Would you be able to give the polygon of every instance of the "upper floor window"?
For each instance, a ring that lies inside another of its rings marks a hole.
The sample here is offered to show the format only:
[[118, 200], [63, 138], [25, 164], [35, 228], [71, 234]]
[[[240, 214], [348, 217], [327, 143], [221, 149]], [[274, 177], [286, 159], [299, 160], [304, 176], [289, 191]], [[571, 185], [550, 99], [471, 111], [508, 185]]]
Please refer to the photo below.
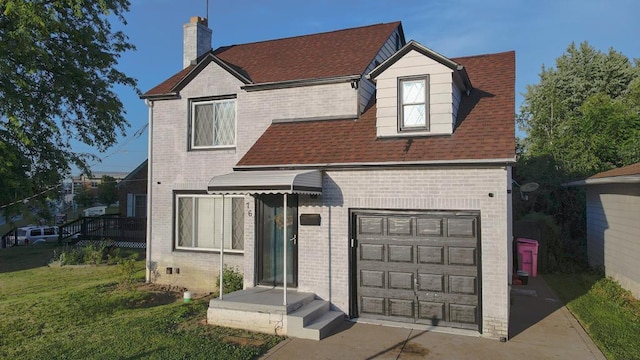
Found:
[[399, 131], [416, 130], [429, 130], [428, 85], [428, 76], [422, 76], [420, 77], [402, 78], [398, 80], [399, 117]]
[[236, 99], [224, 99], [222, 100], [198, 101], [192, 103], [191, 116], [191, 148], [198, 149], [204, 148], [231, 147], [235, 146], [236, 126]]

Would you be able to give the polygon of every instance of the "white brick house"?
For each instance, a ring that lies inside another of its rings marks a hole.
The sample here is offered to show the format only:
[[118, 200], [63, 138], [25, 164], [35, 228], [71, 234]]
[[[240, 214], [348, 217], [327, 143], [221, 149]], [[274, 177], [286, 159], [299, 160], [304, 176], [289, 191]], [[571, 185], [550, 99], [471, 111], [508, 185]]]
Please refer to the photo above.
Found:
[[[242, 270], [245, 289], [283, 288], [309, 294], [350, 318], [457, 327], [476, 331], [493, 338], [507, 337], [511, 259], [511, 166], [515, 160], [514, 107], [515, 57], [513, 52], [449, 59], [413, 41], [406, 43], [400, 23], [383, 24], [208, 50], [212, 38], [204, 19], [194, 18], [185, 28], [185, 68], [142, 96], [149, 105], [150, 131], [149, 222], [147, 256], [149, 281], [184, 286], [194, 291], [215, 291], [221, 256], [224, 264]], [[287, 312], [278, 320], [256, 317], [240, 325], [229, 310], [210, 310], [209, 322], [267, 331], [272, 326], [287, 334]]]

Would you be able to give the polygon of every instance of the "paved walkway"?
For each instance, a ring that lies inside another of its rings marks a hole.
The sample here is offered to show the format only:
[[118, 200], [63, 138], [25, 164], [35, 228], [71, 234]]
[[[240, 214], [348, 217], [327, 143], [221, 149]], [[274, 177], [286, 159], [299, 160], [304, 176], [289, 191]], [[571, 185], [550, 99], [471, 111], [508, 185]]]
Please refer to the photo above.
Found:
[[297, 339], [287, 339], [269, 351], [262, 359], [404, 359], [529, 359], [576, 359], [606, 359], [576, 320], [541, 278], [531, 278], [527, 286], [514, 286], [512, 297], [510, 340], [505, 343], [480, 337], [475, 333], [443, 329], [415, 329], [359, 323], [345, 322], [335, 334], [321, 341], [316, 341]]

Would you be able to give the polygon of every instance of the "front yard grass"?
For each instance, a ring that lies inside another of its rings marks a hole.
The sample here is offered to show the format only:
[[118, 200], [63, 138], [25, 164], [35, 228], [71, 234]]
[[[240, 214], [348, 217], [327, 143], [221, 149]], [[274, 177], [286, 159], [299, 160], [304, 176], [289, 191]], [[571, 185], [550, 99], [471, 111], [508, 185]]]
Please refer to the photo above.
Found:
[[621, 288], [619, 284], [612, 280], [595, 273], [586, 273], [582, 274], [555, 274], [543, 276], [549, 285], [556, 291], [562, 300], [576, 317], [608, 359], [640, 359], [640, 301], [636, 299], [627, 291]]
[[[117, 266], [60, 267], [48, 267], [45, 260], [51, 257], [56, 245], [42, 245], [0, 249], [0, 315], [0, 358], [39, 359], [253, 359], [284, 339], [279, 337], [205, 325], [208, 297], [201, 298], [187, 304], [182, 302], [181, 294], [143, 290], [148, 287], [138, 286], [133, 288], [120, 286]], [[138, 261], [135, 275], [140, 286], [144, 276], [144, 261]]]

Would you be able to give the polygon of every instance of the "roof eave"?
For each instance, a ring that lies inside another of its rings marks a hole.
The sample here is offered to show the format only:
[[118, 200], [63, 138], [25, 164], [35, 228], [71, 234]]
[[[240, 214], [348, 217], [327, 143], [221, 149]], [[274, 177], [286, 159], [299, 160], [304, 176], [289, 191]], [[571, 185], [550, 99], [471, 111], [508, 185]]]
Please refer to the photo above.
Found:
[[428, 48], [414, 40], [411, 40], [394, 54], [376, 67], [370, 73], [366, 75], [366, 78], [375, 81], [375, 78], [408, 53], [413, 50], [414, 50], [449, 68], [459, 74], [463, 83], [466, 87], [465, 91], [468, 91], [472, 89], [472, 85], [465, 68], [459, 64], [439, 53]]
[[148, 159], [146, 159], [140, 164], [125, 177], [121, 180], [121, 182], [116, 185], [118, 187], [121, 183], [130, 179], [135, 175], [148, 163]]
[[254, 91], [290, 88], [307, 86], [342, 83], [356, 81], [361, 78], [361, 74], [356, 74], [350, 75], [332, 77], [291, 80], [275, 82], [254, 83], [241, 86], [241, 89], [249, 92]]
[[229, 73], [245, 84], [249, 84], [253, 82], [252, 81], [234, 69], [228, 64], [217, 56], [213, 55], [212, 51], [209, 51], [198, 59], [196, 67], [191, 71], [170, 90], [177, 92], [181, 90], [191, 81], [212, 61]]
[[464, 91], [467, 91], [467, 93], [473, 89], [470, 79], [466, 70], [464, 66], [460, 65], [458, 65], [457, 69], [457, 73], [460, 77], [465, 87]]
[[156, 94], [143, 94], [139, 96], [140, 99], [147, 100], [153, 100], [151, 101], [158, 100], [164, 100], [175, 99], [179, 98], [179, 93], [177, 92], [168, 92], [170, 93]]
[[302, 164], [282, 164], [260, 165], [236, 165], [233, 171], [243, 171], [263, 169], [263, 170], [274, 169], [336, 169], [359, 168], [390, 167], [406, 167], [429, 166], [445, 166], [449, 165], [454, 166], [510, 166], [516, 163], [516, 157], [511, 158], [477, 159], [441, 160], [419, 161], [401, 161], [379, 162], [362, 162], [340, 163], [324, 163]]
[[636, 175], [624, 176], [618, 176], [598, 178], [589, 178], [585, 179], [562, 184], [562, 186], [566, 187], [587, 186], [592, 185], [615, 184], [629, 184], [640, 183], [640, 174]]

